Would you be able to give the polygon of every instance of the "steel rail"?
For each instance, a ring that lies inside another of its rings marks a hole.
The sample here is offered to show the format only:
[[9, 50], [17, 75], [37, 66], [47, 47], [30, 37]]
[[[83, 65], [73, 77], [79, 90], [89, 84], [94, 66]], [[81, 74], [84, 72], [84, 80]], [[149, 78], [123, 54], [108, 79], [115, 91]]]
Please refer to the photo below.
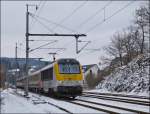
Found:
[[[48, 102], [46, 103], [53, 106], [57, 108], [66, 112], [70, 114], [74, 114], [73, 113], [64, 108], [54, 104], [50, 102], [45, 101]], [[42, 100], [41, 98], [33, 95], [31, 96], [34, 97], [38, 99], [38, 100]], [[43, 101], [44, 101], [45, 100], [43, 100]]]
[[107, 93], [103, 93], [89, 92], [82, 92], [85, 93], [89, 94], [87, 93], [93, 94], [102, 95], [115, 96], [125, 97], [134, 98], [146, 99], [150, 99], [150, 97], [141, 96], [129, 95], [117, 94]]
[[144, 102], [140, 101], [135, 101], [128, 99], [117, 98], [105, 96], [102, 96], [90, 95], [83, 94], [82, 96], [85, 97], [95, 98], [100, 99], [109, 100], [122, 102], [136, 104], [141, 105], [150, 106], [150, 102], [146, 102], [142, 101]]
[[[73, 113], [62, 107], [59, 106], [52, 103], [48, 102], [40, 98], [40, 97], [37, 97], [38, 96], [32, 95], [32, 97], [36, 98], [37, 100], [32, 100], [35, 105], [36, 103], [34, 103], [39, 100], [39, 101], [42, 101], [41, 103], [39, 102], [37, 104], [43, 104], [43, 102], [53, 106], [61, 110], [63, 110], [65, 112], [69, 113], [69, 114], [74, 114]], [[12, 91], [11, 94], [20, 96], [20, 97], [23, 97], [26, 98], [26, 97], [24, 97], [25, 96], [18, 93], [13, 93]], [[31, 98], [31, 97], [28, 97], [28, 99]], [[35, 102], [34, 102], [35, 101]]]
[[[83, 95], [91, 95], [99, 97], [106, 97], [118, 99], [129, 100], [135, 102], [147, 103], [150, 104], [150, 101], [141, 101], [144, 99], [135, 99], [128, 97], [116, 96], [117, 97], [113, 96], [109, 96], [105, 95], [107, 96], [103, 95], [91, 94], [86, 94], [88, 93], [84, 94], [86, 93], [82, 94]], [[147, 98], [147, 100], [148, 100], [148, 99]]]
[[70, 114], [74, 114], [73, 113], [64, 108], [54, 104], [49, 102], [47, 102], [48, 104], [56, 107], [59, 108], [59, 109], [64, 111]]
[[76, 99], [76, 100], [89, 103], [103, 106], [114, 108], [124, 110], [133, 112], [143, 114], [150, 114], [148, 112], [138, 111], [138, 110], [126, 108], [117, 106], [109, 105], [108, 104], [100, 103], [89, 101], [84, 100], [80, 99]]
[[112, 111], [100, 108], [94, 107], [95, 106], [90, 106], [88, 105], [75, 102], [71, 101], [66, 101], [66, 102], [74, 104], [88, 108], [90, 108], [98, 111], [102, 111], [106, 113], [115, 114], [121, 114], [113, 111]]

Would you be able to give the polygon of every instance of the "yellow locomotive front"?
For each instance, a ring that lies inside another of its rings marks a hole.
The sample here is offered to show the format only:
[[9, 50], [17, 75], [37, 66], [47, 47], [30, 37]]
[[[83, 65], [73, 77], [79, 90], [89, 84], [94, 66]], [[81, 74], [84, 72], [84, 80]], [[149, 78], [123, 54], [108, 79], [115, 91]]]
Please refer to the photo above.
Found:
[[80, 95], [81, 95], [82, 91], [82, 86], [83, 78], [82, 69], [80, 64], [77, 60], [73, 59], [59, 59], [54, 65], [54, 71], [56, 82], [56, 88], [55, 88], [58, 94], [59, 92], [61, 95], [74, 97]]

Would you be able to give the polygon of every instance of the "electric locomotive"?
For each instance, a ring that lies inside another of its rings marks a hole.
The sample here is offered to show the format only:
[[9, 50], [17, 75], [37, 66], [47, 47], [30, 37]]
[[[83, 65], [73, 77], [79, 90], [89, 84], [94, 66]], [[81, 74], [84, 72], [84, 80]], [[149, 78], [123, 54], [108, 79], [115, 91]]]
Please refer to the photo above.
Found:
[[[65, 59], [59, 59], [50, 64], [43, 68], [37, 71], [30, 74], [29, 73], [28, 79], [29, 81], [28, 86], [30, 90], [33, 90], [45, 92], [45, 93], [59, 95], [57, 96], [71, 97], [75, 98], [77, 96], [82, 94], [83, 76], [82, 72], [82, 68], [79, 62], [75, 59], [67, 58], [63, 58]], [[23, 87], [26, 81], [26, 77], [24, 77], [22, 78], [17, 80], [17, 86], [19, 87]]]

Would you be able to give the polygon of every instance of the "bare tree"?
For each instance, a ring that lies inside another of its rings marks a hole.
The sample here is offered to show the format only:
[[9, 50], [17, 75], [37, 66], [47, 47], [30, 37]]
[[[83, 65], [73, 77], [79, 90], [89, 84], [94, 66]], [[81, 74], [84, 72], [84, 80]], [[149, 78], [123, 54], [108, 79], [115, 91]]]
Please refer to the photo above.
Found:
[[149, 7], [143, 6], [142, 6], [137, 10], [136, 11], [136, 15], [135, 24], [137, 24], [137, 27], [138, 25], [140, 32], [141, 30], [142, 38], [140, 49], [140, 52], [143, 53], [145, 39], [147, 32], [148, 34], [148, 30], [149, 24], [148, 26], [149, 20], [149, 18], [150, 12], [148, 8]]
[[122, 36], [123, 38], [123, 44], [124, 52], [126, 55], [126, 60], [123, 61], [125, 61], [125, 65], [126, 64], [131, 61], [134, 57], [138, 55], [140, 50], [141, 45], [141, 41], [140, 36], [138, 30], [139, 29], [133, 26], [129, 26], [126, 30], [124, 28]]
[[150, 32], [149, 31], [150, 15], [150, 11], [147, 6], [142, 6], [138, 9], [137, 9], [135, 13], [136, 15], [134, 22], [132, 25], [125, 29], [120, 32], [115, 33], [112, 37], [110, 45], [109, 44], [106, 48], [105, 46], [104, 49], [108, 55], [108, 57], [104, 56], [106, 57], [103, 56], [101, 60], [103, 65], [108, 65], [105, 67], [108, 67], [113, 70], [116, 67], [121, 66], [128, 63], [139, 54], [144, 54], [142, 53], [147, 52], [148, 46], [146, 48], [146, 41], [148, 37], [145, 35]]
[[119, 33], [115, 33], [117, 34], [114, 34], [111, 40], [111, 44], [107, 47], [104, 48], [107, 53], [112, 56], [116, 58], [119, 57], [121, 67], [123, 64], [123, 57], [122, 59], [123, 55], [123, 44], [122, 35]]

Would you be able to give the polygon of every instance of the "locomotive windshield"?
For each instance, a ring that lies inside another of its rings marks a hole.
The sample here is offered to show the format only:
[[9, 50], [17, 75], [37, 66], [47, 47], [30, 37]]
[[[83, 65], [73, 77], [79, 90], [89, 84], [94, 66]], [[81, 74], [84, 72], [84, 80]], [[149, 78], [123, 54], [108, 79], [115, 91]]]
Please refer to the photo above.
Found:
[[69, 74], [74, 73], [80, 73], [80, 69], [79, 64], [71, 64], [67, 63], [65, 64], [59, 64], [59, 72], [61, 73], [65, 73]]
[[80, 66], [79, 62], [74, 59], [60, 59], [58, 62], [59, 67], [59, 71], [60, 73], [69, 74], [79, 74], [80, 72]]

